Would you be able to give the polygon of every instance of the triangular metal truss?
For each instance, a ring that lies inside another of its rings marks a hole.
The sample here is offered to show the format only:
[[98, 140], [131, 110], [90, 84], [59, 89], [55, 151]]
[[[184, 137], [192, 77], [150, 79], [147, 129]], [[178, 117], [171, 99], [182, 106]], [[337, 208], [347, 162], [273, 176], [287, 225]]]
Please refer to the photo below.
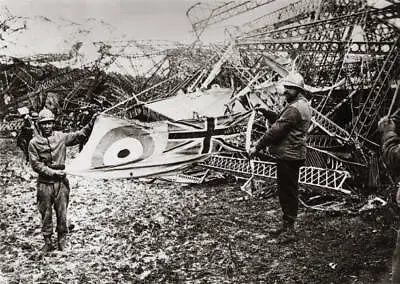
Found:
[[[228, 172], [247, 178], [252, 176], [263, 179], [277, 179], [277, 171], [276, 164], [272, 162], [260, 161], [253, 161], [254, 165], [253, 169], [249, 159], [241, 158], [229, 157], [218, 155], [213, 155], [200, 164], [204, 166], [216, 170]], [[350, 177], [350, 173], [346, 171], [333, 169], [328, 169], [313, 167], [301, 167], [299, 178], [299, 182], [306, 185], [316, 186], [339, 191], [350, 195], [351, 192], [343, 187], [346, 179]]]

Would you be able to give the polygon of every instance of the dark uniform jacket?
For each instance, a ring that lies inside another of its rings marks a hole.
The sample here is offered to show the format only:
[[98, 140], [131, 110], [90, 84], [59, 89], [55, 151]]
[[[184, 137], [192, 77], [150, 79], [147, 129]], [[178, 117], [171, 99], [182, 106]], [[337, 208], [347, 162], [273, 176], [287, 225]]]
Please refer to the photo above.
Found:
[[32, 138], [34, 134], [34, 127], [29, 120], [25, 119], [17, 138], [17, 141], [16, 141], [18, 148], [19, 146], [26, 156], [25, 158], [28, 160], [28, 147], [29, 143]]
[[389, 131], [382, 134], [382, 151], [384, 160], [393, 175], [396, 179], [396, 181], [400, 181], [400, 137], [393, 131]]
[[[263, 137], [256, 142], [255, 146], [258, 151], [270, 145], [270, 153], [274, 155], [277, 159], [286, 160], [304, 160], [306, 156], [306, 135], [311, 123], [312, 110], [310, 104], [303, 95], [300, 94], [285, 107], [275, 121], [263, 136]], [[269, 113], [269, 117], [273, 117], [275, 116]]]

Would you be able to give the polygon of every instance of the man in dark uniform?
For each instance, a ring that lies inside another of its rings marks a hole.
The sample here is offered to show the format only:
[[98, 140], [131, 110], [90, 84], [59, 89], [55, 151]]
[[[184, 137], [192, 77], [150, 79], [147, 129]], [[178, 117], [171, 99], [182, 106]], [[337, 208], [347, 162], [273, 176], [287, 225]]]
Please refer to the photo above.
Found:
[[69, 133], [65, 133], [58, 131], [54, 131], [54, 116], [52, 112], [46, 108], [39, 112], [38, 122], [39, 134], [33, 137], [29, 144], [29, 157], [31, 165], [34, 171], [38, 173], [37, 192], [37, 201], [42, 220], [42, 231], [44, 238], [45, 244], [42, 250], [45, 252], [51, 251], [53, 248], [51, 237], [53, 233], [52, 212], [52, 208], [55, 208], [57, 218], [58, 250], [64, 250], [66, 246], [67, 222], [67, 209], [69, 201], [69, 191], [70, 193], [69, 183], [65, 171], [66, 147], [76, 145], [90, 133], [94, 123], [95, 115], [86, 126], [79, 131]]
[[294, 227], [297, 216], [299, 203], [298, 198], [298, 188], [299, 170], [304, 164], [306, 156], [306, 135], [311, 123], [312, 110], [310, 104], [304, 96], [304, 81], [302, 76], [298, 73], [290, 73], [282, 82], [284, 89], [283, 95], [286, 100], [286, 105], [279, 115], [269, 111], [262, 111], [268, 120], [273, 123], [264, 135], [255, 144], [250, 150], [250, 156], [254, 156], [255, 153], [268, 146], [270, 152], [276, 160], [277, 168], [277, 180], [279, 201], [283, 214], [281, 226], [270, 231], [270, 234], [279, 238], [279, 243], [286, 243], [295, 240], [296, 236]]
[[[400, 204], [400, 188], [399, 184], [400, 180], [400, 136], [396, 132], [396, 125], [393, 119], [387, 116], [380, 119], [378, 124], [378, 128], [382, 134], [382, 148], [383, 158], [394, 178], [397, 184], [398, 188], [396, 196], [396, 201], [399, 206]], [[400, 283], [400, 229], [397, 233], [397, 238], [396, 245], [393, 256], [392, 267], [392, 283]]]
[[29, 114], [27, 114], [24, 118], [23, 124], [17, 137], [17, 145], [23, 152], [27, 163], [28, 161], [29, 163], [29, 158], [28, 149], [29, 143], [35, 133], [37, 132], [35, 124], [39, 114], [33, 111]]

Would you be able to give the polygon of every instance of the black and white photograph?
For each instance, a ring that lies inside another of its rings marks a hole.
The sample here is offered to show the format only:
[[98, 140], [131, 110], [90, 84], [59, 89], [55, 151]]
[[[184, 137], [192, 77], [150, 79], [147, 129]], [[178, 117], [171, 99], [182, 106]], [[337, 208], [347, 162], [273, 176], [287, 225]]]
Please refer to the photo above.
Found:
[[15, 0], [0, 0], [0, 284], [162, 283], [371, 284], [400, 283], [400, 0]]

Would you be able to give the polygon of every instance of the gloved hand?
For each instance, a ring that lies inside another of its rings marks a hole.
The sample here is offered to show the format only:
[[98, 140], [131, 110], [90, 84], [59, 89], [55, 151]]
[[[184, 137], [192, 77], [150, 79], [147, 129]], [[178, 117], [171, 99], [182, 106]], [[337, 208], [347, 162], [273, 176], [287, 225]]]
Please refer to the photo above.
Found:
[[64, 178], [66, 175], [65, 171], [61, 170], [55, 170], [54, 173], [55, 176], [59, 178]]
[[268, 121], [273, 122], [277, 119], [277, 114], [274, 112], [270, 110], [260, 107], [256, 107], [255, 110], [263, 115]]
[[378, 123], [378, 130], [384, 133], [391, 131], [395, 131], [396, 127], [395, 122], [389, 116], [385, 116], [381, 118]]

